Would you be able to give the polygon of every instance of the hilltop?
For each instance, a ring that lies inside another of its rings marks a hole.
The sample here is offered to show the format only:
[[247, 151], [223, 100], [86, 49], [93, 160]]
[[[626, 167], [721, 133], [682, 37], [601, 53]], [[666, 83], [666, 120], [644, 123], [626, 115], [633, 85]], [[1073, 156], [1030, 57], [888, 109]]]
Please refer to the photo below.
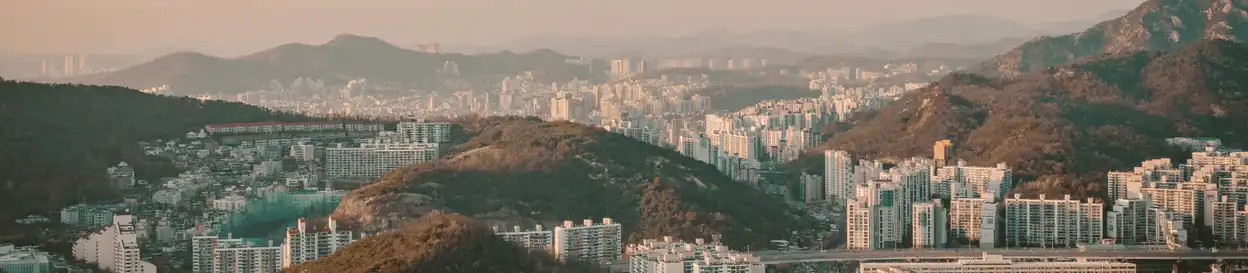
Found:
[[492, 230], [483, 224], [461, 215], [433, 212], [418, 219], [397, 230], [365, 237], [323, 258], [288, 268], [284, 272], [301, 273], [331, 272], [336, 273], [361, 272], [478, 272], [577, 273], [601, 272], [595, 265], [563, 264], [544, 252], [532, 252], [512, 243], [507, 242], [493, 234]]
[[15, 214], [53, 209], [85, 199], [96, 200], [115, 198], [117, 191], [106, 182], [105, 169], [124, 160], [136, 168], [141, 178], [158, 174], [168, 166], [146, 160], [136, 142], [178, 136], [212, 123], [263, 121], [300, 121], [308, 118], [291, 114], [280, 113], [238, 103], [152, 95], [125, 88], [60, 84], [55, 85], [5, 81], [0, 83], [0, 146], [0, 205], [0, 219], [7, 219]]
[[[712, 166], [681, 155], [674, 150], [657, 147], [597, 128], [566, 122], [543, 122], [530, 118], [492, 117], [458, 120], [452, 131], [452, 152], [437, 161], [396, 169], [375, 182], [348, 193], [334, 214], [337, 219], [356, 221], [366, 226], [383, 227], [391, 216], [416, 216], [436, 210], [447, 210], [498, 223], [542, 223], [548, 226], [568, 220], [611, 218], [623, 225], [627, 240], [635, 242], [668, 234], [686, 239], [707, 238], [722, 233], [725, 245], [762, 247], [768, 240], [786, 238], [803, 222], [779, 198], [766, 195], [747, 184], [733, 181]], [[643, 202], [643, 196], [651, 196], [658, 202]]]
[[837, 135], [820, 149], [843, 149], [874, 158], [930, 156], [932, 144], [941, 138], [954, 140], [954, 157], [981, 165], [1008, 162], [1020, 181], [1039, 180], [1016, 189], [1020, 193], [1073, 193], [1077, 196], [1103, 196], [1105, 171], [1127, 169], [1146, 159], [1174, 154], [1163, 139], [1177, 136], [1221, 138], [1228, 146], [1244, 146], [1248, 128], [1248, 48], [1231, 41], [1217, 39], [1201, 41], [1168, 52], [1134, 52], [1109, 55], [1004, 79], [989, 78], [968, 74], [949, 75], [928, 87], [909, 94], [881, 109], [872, 119], [860, 122], [851, 130]]
[[1222, 39], [1236, 41], [1248, 40], [1248, 3], [1236, 0], [1148, 0], [1121, 17], [1102, 22], [1084, 31], [1067, 35], [1035, 38], [1008, 52], [991, 59], [980, 65], [978, 73], [992, 76], [1014, 76], [1071, 62], [1078, 59], [1106, 54], [1119, 54], [1143, 50], [1154, 51], [1175, 49], [1187, 44], [1206, 39]]
[[415, 87], [438, 87], [445, 77], [436, 73], [448, 61], [456, 62], [463, 76], [470, 78], [501, 77], [532, 71], [535, 77], [547, 81], [567, 81], [575, 78], [591, 79], [602, 74], [591, 72], [588, 66], [568, 64], [567, 60], [575, 57], [563, 55], [549, 50], [537, 50], [524, 53], [503, 52], [477, 55], [449, 54], [433, 54], [400, 48], [377, 38], [343, 34], [321, 45], [287, 44], [237, 58], [222, 58], [191, 52], [174, 53], [148, 62], [114, 72], [85, 76], [74, 80], [81, 83], [125, 86], [135, 88], [148, 88], [168, 84], [176, 94], [230, 93], [268, 88], [270, 80], [288, 82], [296, 78], [320, 78], [331, 84], [343, 83], [353, 79], [366, 78], [372, 81]]

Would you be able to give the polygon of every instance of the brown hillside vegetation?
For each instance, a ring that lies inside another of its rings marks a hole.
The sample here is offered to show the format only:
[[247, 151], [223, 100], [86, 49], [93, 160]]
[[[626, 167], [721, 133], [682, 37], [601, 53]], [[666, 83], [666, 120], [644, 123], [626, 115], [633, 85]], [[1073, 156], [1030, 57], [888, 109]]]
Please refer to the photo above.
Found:
[[1224, 39], [1238, 41], [1248, 41], [1248, 2], [1237, 0], [1148, 0], [1121, 17], [1100, 23], [1082, 32], [1061, 36], [1037, 38], [981, 64], [978, 72], [987, 75], [1014, 76], [1071, 62], [1081, 58], [1106, 54], [1119, 54], [1144, 50], [1154, 51], [1175, 49], [1203, 39]]
[[401, 229], [365, 237], [335, 252], [331, 255], [314, 261], [294, 266], [284, 271], [294, 273], [341, 273], [364, 272], [387, 273], [415, 272], [426, 273], [483, 273], [506, 272], [529, 273], [585, 273], [602, 271], [594, 265], [561, 263], [546, 253], [530, 251], [494, 235], [491, 229], [462, 215], [433, 212], [409, 223]]
[[[351, 219], [369, 226], [383, 225], [390, 215], [415, 216], [437, 209], [446, 209], [474, 217], [510, 222], [535, 221], [549, 225], [565, 221], [609, 217], [622, 224], [631, 241], [637, 241], [658, 234], [680, 236], [686, 239], [708, 238], [721, 233], [727, 245], [736, 247], [765, 245], [768, 240], [787, 237], [789, 233], [799, 227], [800, 219], [776, 197], [771, 197], [745, 184], [733, 181], [708, 165], [683, 156], [675, 151], [650, 145], [593, 127], [565, 122], [545, 122], [515, 117], [458, 120], [453, 138], [457, 138], [452, 153], [437, 161], [397, 169], [374, 183], [348, 193], [335, 213], [342, 219]], [[644, 203], [641, 197], [652, 190], [673, 197], [662, 203]], [[659, 225], [639, 227], [646, 211], [662, 211], [663, 215], [649, 214], [644, 218], [670, 219]], [[656, 176], [664, 187], [646, 190]], [[666, 209], [650, 210], [650, 205], [662, 205]]]
[[955, 142], [954, 156], [976, 164], [1010, 163], [1019, 180], [1037, 179], [1041, 182], [1024, 185], [1017, 191], [1025, 193], [1073, 193], [1078, 196], [1102, 196], [1105, 171], [1131, 168], [1144, 159], [1173, 155], [1174, 151], [1165, 144], [1164, 139], [1177, 136], [1221, 138], [1228, 146], [1244, 147], [1248, 131], [1248, 47], [1226, 40], [1208, 40], [1173, 51], [1161, 53], [1140, 52], [1113, 55], [1001, 80], [963, 74], [950, 75], [928, 87], [907, 95], [879, 111], [873, 119], [835, 137], [821, 148], [850, 150], [867, 157], [893, 157], [930, 156], [933, 141], [949, 138]]

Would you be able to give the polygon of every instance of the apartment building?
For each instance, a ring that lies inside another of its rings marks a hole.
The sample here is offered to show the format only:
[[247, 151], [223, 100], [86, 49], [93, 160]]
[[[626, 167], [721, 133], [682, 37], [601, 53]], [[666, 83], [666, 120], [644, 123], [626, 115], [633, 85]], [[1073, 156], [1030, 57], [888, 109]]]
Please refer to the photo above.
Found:
[[1038, 199], [1023, 199], [1019, 193], [1004, 201], [1004, 227], [1005, 243], [1009, 246], [1058, 246], [1073, 247], [1079, 244], [1098, 244], [1103, 237], [1103, 203], [1094, 203], [1092, 199], [1088, 199], [1086, 203], [1071, 199], [1070, 195], [1065, 195], [1063, 199], [1046, 199], [1045, 195], [1040, 195]]
[[554, 255], [561, 260], [575, 259], [603, 264], [610, 263], [621, 259], [622, 246], [622, 226], [618, 223], [613, 222], [611, 218], [603, 218], [601, 223], [596, 223], [589, 219], [583, 220], [582, 225], [576, 226], [573, 221], [566, 221], [560, 226], [554, 228]]
[[98, 205], [78, 204], [62, 208], [60, 215], [60, 220], [63, 224], [81, 227], [98, 227], [111, 225], [117, 213], [125, 209], [125, 204], [112, 204]]
[[995, 243], [996, 229], [997, 204], [986, 198], [952, 198], [948, 210], [948, 232], [952, 241], [963, 244], [987, 244], [991, 246]]
[[198, 236], [192, 237], [192, 273], [231, 273], [240, 272], [274, 273], [282, 271], [282, 246], [274, 245], [273, 241], [263, 241], [237, 238], [227, 235], [226, 239], [215, 236]]
[[359, 147], [346, 147], [326, 148], [325, 169], [326, 176], [334, 178], [351, 177], [360, 177], [373, 178], [378, 177], [399, 167], [435, 160], [439, 156], [438, 143], [397, 143], [375, 140], [362, 143]]
[[396, 132], [399, 138], [407, 142], [434, 143], [444, 143], [450, 141], [450, 133], [452, 124], [448, 122], [432, 122], [418, 121], [416, 122], [399, 122], [396, 128]]
[[537, 225], [531, 230], [524, 230], [519, 226], [514, 226], [512, 230], [508, 231], [495, 226], [493, 229], [494, 233], [506, 241], [511, 242], [531, 250], [535, 250], [548, 252], [553, 250], [553, 231], [549, 230], [544, 230], [541, 225]]
[[117, 273], [138, 273], [143, 272], [146, 263], [140, 260], [140, 253], [133, 216], [124, 214], [113, 216], [112, 224], [101, 230], [90, 234], [76, 241], [73, 247], [74, 258], [96, 264], [102, 269]]
[[35, 250], [33, 247], [28, 247], [18, 248], [10, 244], [2, 244], [0, 247], [0, 272], [15, 273], [51, 273], [53, 269], [51, 262], [51, 257], [48, 253]]
[[135, 173], [134, 168], [130, 166], [125, 162], [120, 162], [117, 166], [106, 168], [106, 175], [115, 186], [120, 189], [132, 189], [136, 184]]
[[329, 218], [325, 226], [319, 228], [311, 226], [305, 219], [300, 218], [296, 227], [287, 230], [285, 241], [281, 248], [280, 265], [284, 268], [324, 257], [361, 238], [363, 234], [347, 229], [340, 229], [336, 220]]
[[997, 200], [1003, 198], [1005, 193], [1013, 188], [1012, 172], [1004, 162], [991, 167], [980, 167], [970, 166], [963, 160], [958, 160], [956, 165], [940, 167], [936, 172], [934, 194], [944, 199], [949, 199], [954, 196], [963, 197], [981, 197], [979, 196], [971, 196], [967, 194], [986, 195], [982, 197]]
[[949, 228], [948, 221], [948, 213], [946, 209], [942, 204], [941, 200], [937, 199], [930, 202], [917, 203], [913, 204], [911, 223], [912, 223], [911, 232], [912, 246], [916, 248], [940, 248], [944, 247], [947, 241]]
[[825, 183], [824, 188], [826, 192], [824, 195], [826, 199], [831, 201], [835, 204], [847, 204], [847, 199], [853, 198], [856, 191], [855, 174], [855, 163], [854, 159], [848, 151], [828, 150], [823, 152], [825, 157], [824, 175]]
[[702, 238], [690, 243], [674, 240], [670, 237], [665, 237], [661, 240], [648, 239], [639, 244], [628, 245], [627, 252], [629, 256], [629, 273], [636, 273], [760, 273], [765, 272], [765, 267], [756, 256], [742, 253], [737, 253], [720, 244], [706, 243]]
[[992, 255], [984, 254], [983, 258], [977, 259], [967, 259], [950, 262], [917, 262], [895, 263], [862, 263], [859, 267], [858, 273], [998, 273], [1033, 272], [1058, 273], [1085, 273], [1089, 272], [1108, 273], [1133, 273], [1137, 271], [1136, 265], [1128, 262], [1092, 261], [1030, 261], [1026, 262], [1009, 260], [999, 255]]
[[901, 191], [899, 183], [884, 179], [874, 179], [859, 187], [855, 198], [847, 200], [846, 213], [846, 236], [847, 248], [854, 249], [873, 249], [894, 248], [901, 243], [903, 231], [909, 228], [903, 226], [902, 216], [900, 207]]

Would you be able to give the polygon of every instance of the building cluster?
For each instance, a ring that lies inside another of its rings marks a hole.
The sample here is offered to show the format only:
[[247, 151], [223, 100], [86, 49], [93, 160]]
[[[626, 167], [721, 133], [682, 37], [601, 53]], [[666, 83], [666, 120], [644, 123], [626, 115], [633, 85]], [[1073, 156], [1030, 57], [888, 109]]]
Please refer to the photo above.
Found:
[[916, 273], [1003, 273], [1026, 272], [1066, 273], [1082, 273], [1087, 272], [1110, 273], [1132, 273], [1137, 272], [1137, 266], [1133, 263], [1114, 261], [1087, 261], [1083, 260], [1063, 261], [1014, 261], [1001, 256], [984, 254], [981, 259], [966, 259], [950, 262], [908, 262], [896, 263], [874, 262], [860, 264], [857, 273], [893, 273], [897, 272]]
[[933, 158], [908, 158], [886, 169], [884, 162], [859, 160], [847, 151], [825, 150], [825, 168], [823, 177], [807, 174], [802, 177], [806, 193], [802, 196], [809, 202], [825, 202], [844, 207], [842, 218], [847, 247], [853, 249], [879, 249], [905, 247], [928, 248], [975, 245], [984, 248], [1026, 246], [1073, 246], [1085, 244], [1099, 244], [1104, 234], [1104, 205], [1093, 200], [1049, 199], [1042, 195], [1035, 198], [1024, 198], [1020, 195], [1004, 196], [1014, 185], [1011, 169], [1003, 163], [992, 166], [970, 166], [962, 159], [950, 164], [950, 140], [935, 142]]
[[546, 230], [539, 226], [532, 230], [523, 230], [516, 226], [513, 230], [505, 230], [494, 227], [496, 234], [505, 240], [532, 250], [547, 252], [562, 260], [575, 260], [607, 264], [621, 260], [623, 248], [622, 241], [623, 236], [622, 226], [610, 218], [603, 218], [601, 222], [596, 223], [592, 220], [586, 219], [579, 225], [572, 221], [567, 221], [551, 230]]
[[449, 141], [451, 123], [439, 122], [399, 122], [396, 132], [384, 132], [377, 138], [360, 140], [358, 145], [339, 144], [335, 147], [325, 148], [325, 167], [324, 176], [331, 178], [355, 178], [372, 179], [380, 176], [396, 168], [408, 165], [436, 160], [440, 156], [439, 144]]
[[302, 217], [298, 222], [297, 226], [288, 230], [284, 242], [278, 242], [236, 238], [229, 234], [224, 238], [214, 235], [196, 236], [192, 238], [192, 273], [243, 272], [279, 272], [284, 268], [303, 263], [327, 256], [353, 242], [361, 238], [363, 234], [352, 230], [339, 228], [335, 219], [329, 218], [326, 226], [320, 228], [312, 227]]
[[1116, 202], [1108, 215], [1106, 236], [1121, 244], [1169, 245], [1184, 245], [1190, 234], [1202, 227], [1212, 233], [1212, 240], [1224, 245], [1248, 245], [1248, 210], [1244, 207], [1248, 199], [1248, 152], [1227, 149], [1217, 146], [1220, 141], [1213, 139], [1201, 139], [1197, 141], [1174, 141], [1170, 142], [1180, 147], [1189, 146], [1195, 143], [1204, 144], [1204, 148], [1191, 154], [1191, 158], [1181, 164], [1174, 164], [1169, 157], [1145, 161], [1131, 171], [1114, 171], [1108, 173], [1107, 186], [1109, 197]]
[[674, 240], [670, 237], [665, 237], [661, 240], [648, 239], [639, 244], [635, 244], [627, 246], [629, 273], [765, 273], [765, 267], [757, 256], [733, 251], [724, 246], [717, 243], [706, 243], [703, 239], [698, 239], [691, 243]]

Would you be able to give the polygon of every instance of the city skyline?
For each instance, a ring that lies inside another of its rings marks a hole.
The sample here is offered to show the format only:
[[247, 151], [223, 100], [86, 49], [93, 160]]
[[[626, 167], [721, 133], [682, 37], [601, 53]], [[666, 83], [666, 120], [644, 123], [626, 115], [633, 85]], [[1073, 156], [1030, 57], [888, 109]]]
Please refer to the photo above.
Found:
[[[969, 14], [999, 17], [1025, 24], [1038, 24], [1090, 18], [1109, 11], [1133, 8], [1141, 0], [1122, 0], [1079, 2], [1079, 9], [1066, 10], [1075, 0], [1037, 2], [1019, 1], [955, 0], [938, 2], [910, 0], [883, 3], [791, 0], [762, 3], [713, 3], [703, 0], [694, 0], [666, 3], [641, 1], [588, 4], [563, 0], [547, 0], [523, 3], [509, 0], [462, 1], [439, 3], [417, 3], [389, 0], [370, 1], [366, 4], [328, 1], [290, 1], [243, 2], [236, 0], [191, 3], [187, 2], [144, 0], [121, 0], [104, 2], [22, 2], [0, 12], [0, 32], [14, 41], [0, 48], [1, 52], [42, 53], [63, 52], [132, 53], [148, 51], [197, 51], [222, 55], [244, 54], [281, 44], [296, 42], [316, 44], [334, 35], [345, 33], [379, 37], [403, 45], [437, 42], [465, 46], [483, 46], [539, 37], [662, 37], [685, 36], [709, 30], [744, 32], [767, 30], [817, 30], [844, 29], [923, 18]], [[45, 20], [58, 16], [71, 16], [72, 20]]]

